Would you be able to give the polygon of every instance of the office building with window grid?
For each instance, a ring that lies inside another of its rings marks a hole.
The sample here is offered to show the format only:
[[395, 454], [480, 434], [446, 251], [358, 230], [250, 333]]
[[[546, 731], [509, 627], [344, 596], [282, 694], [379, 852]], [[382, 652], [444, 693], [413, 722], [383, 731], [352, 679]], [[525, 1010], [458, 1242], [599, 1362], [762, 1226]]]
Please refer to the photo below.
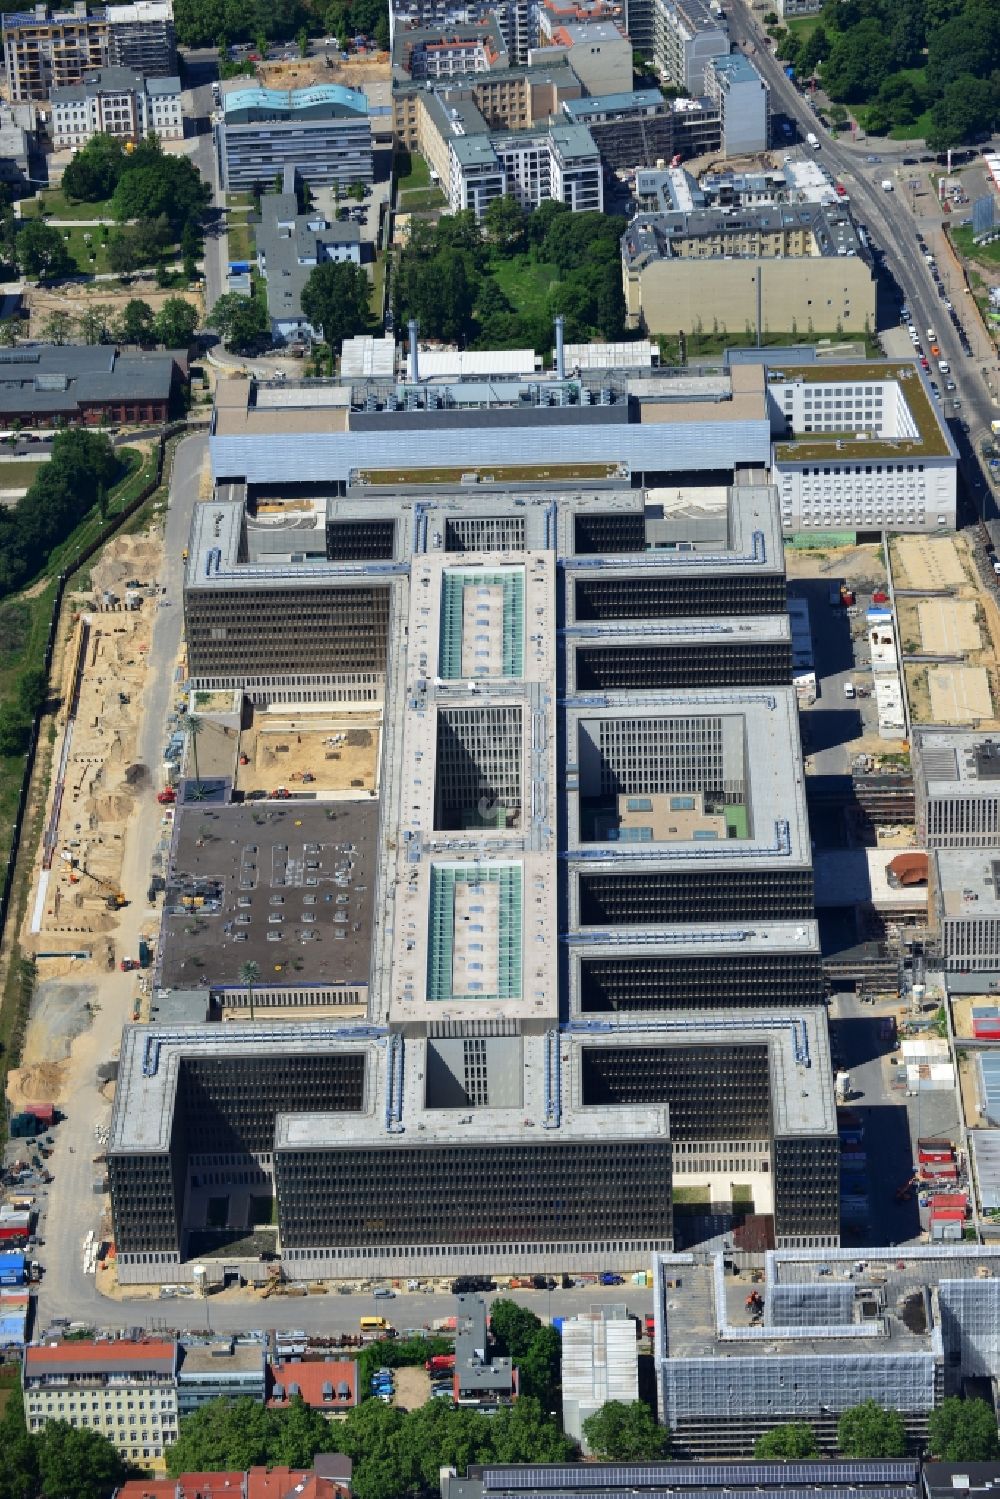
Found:
[[[777, 1245], [827, 1247], [838, 1243], [838, 1149], [795, 704], [786, 674], [783, 552], [775, 493], [755, 468], [736, 477], [723, 468], [641, 485], [614, 463], [572, 465], [553, 452], [535, 475], [519, 448], [543, 418], [533, 401], [478, 410], [479, 380], [419, 390], [420, 407], [393, 410], [349, 384], [295, 390], [221, 391], [216, 416], [216, 496], [193, 519], [185, 591], [191, 673], [197, 687], [239, 686], [260, 705], [365, 701], [381, 713], [376, 849], [350, 960], [368, 983], [364, 1017], [290, 1019], [287, 1005], [222, 1026], [130, 1027], [124, 1043], [108, 1158], [121, 1277], [128, 1282], [190, 1279], [194, 1262], [262, 1278], [273, 1255], [297, 1276], [615, 1268], [697, 1241], [700, 1219], [673, 1211], [675, 1180], [734, 1226], [754, 1212]], [[280, 873], [308, 836], [319, 894], [340, 868], [322, 830], [322, 792], [305, 831], [250, 830], [258, 866], [281, 840]], [[495, 440], [508, 459], [480, 472], [422, 467], [443, 411], [464, 443]], [[232, 925], [198, 948], [204, 986], [233, 984], [241, 905]], [[707, 381], [706, 431], [730, 400], [745, 415], [762, 389]], [[657, 426], [670, 385], [642, 387], [637, 427]], [[282, 477], [269, 470], [286, 424], [300, 427], [300, 444]], [[621, 648], [640, 636], [659, 652], [630, 669]], [[404, 473], [390, 444], [405, 434], [418, 468]], [[697, 430], [697, 376], [679, 402]], [[760, 644], [758, 670], [732, 646], [742, 638]], [[301, 963], [334, 962], [315, 941]]]
[[[778, 1250], [766, 1253], [764, 1282], [758, 1288], [763, 1307], [747, 1302], [747, 1280], [733, 1277], [725, 1256], [719, 1252], [696, 1264], [690, 1256], [659, 1255], [654, 1262], [654, 1347], [660, 1419], [670, 1428], [678, 1456], [727, 1459], [750, 1456], [761, 1433], [792, 1421], [809, 1423], [824, 1455], [837, 1452], [836, 1422], [844, 1411], [869, 1400], [901, 1414], [914, 1449], [925, 1445], [928, 1416], [948, 1396], [960, 1393], [969, 1378], [995, 1377], [1000, 1365], [1000, 1252], [996, 1248], [950, 1244], [866, 1249], [863, 1262], [851, 1250]], [[680, 1276], [684, 1295], [671, 1288]]]
[[989, 735], [965, 731], [944, 731], [920, 730], [915, 737], [915, 781], [917, 837], [927, 849], [966, 849], [995, 847], [1000, 836], [1000, 741]]

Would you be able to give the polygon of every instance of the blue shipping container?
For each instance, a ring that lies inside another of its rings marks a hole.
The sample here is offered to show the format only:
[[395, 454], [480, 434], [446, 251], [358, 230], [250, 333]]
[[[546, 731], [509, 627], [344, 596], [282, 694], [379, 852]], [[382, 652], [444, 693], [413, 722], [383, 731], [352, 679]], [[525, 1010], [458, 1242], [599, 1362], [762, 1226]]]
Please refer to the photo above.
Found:
[[26, 1269], [25, 1255], [19, 1251], [5, 1251], [0, 1253], [0, 1285], [18, 1285], [23, 1283], [25, 1279]]

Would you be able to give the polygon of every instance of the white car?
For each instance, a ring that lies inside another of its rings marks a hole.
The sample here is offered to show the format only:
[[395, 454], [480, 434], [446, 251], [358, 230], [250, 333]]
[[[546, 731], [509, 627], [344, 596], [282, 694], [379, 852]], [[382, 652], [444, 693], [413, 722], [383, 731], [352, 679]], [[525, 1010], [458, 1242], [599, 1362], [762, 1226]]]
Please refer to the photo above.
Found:
[[933, 328], [927, 328], [927, 335], [930, 342], [936, 342], [936, 334]]

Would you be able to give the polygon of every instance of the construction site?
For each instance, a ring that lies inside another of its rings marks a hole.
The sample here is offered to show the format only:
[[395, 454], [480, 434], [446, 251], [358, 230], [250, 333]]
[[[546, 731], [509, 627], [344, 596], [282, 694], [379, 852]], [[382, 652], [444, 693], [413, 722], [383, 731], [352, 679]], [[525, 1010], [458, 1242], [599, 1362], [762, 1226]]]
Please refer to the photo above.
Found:
[[912, 723], [973, 724], [987, 728], [997, 727], [1000, 686], [996, 662], [1000, 659], [1000, 616], [995, 599], [982, 585], [965, 535], [937, 537], [914, 535], [895, 537], [890, 544], [896, 599], [898, 632], [903, 654], [911, 658], [904, 665]]

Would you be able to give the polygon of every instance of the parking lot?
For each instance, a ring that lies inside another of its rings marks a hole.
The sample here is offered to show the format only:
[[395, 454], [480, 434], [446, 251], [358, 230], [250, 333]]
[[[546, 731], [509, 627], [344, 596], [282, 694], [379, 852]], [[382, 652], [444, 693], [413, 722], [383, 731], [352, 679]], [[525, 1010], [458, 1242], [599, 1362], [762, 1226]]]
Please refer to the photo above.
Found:
[[[790, 581], [789, 593], [808, 600], [817, 684], [816, 703], [802, 706], [800, 724], [807, 774], [819, 776], [849, 776], [852, 756], [862, 747], [862, 741], [878, 741], [878, 715], [871, 689], [871, 666], [864, 626], [865, 612], [871, 600], [870, 593], [857, 593], [855, 606], [833, 608], [829, 602], [830, 584], [847, 580], [831, 575], [822, 579], [800, 577]], [[851, 684], [855, 697], [848, 697], [844, 689]]]

